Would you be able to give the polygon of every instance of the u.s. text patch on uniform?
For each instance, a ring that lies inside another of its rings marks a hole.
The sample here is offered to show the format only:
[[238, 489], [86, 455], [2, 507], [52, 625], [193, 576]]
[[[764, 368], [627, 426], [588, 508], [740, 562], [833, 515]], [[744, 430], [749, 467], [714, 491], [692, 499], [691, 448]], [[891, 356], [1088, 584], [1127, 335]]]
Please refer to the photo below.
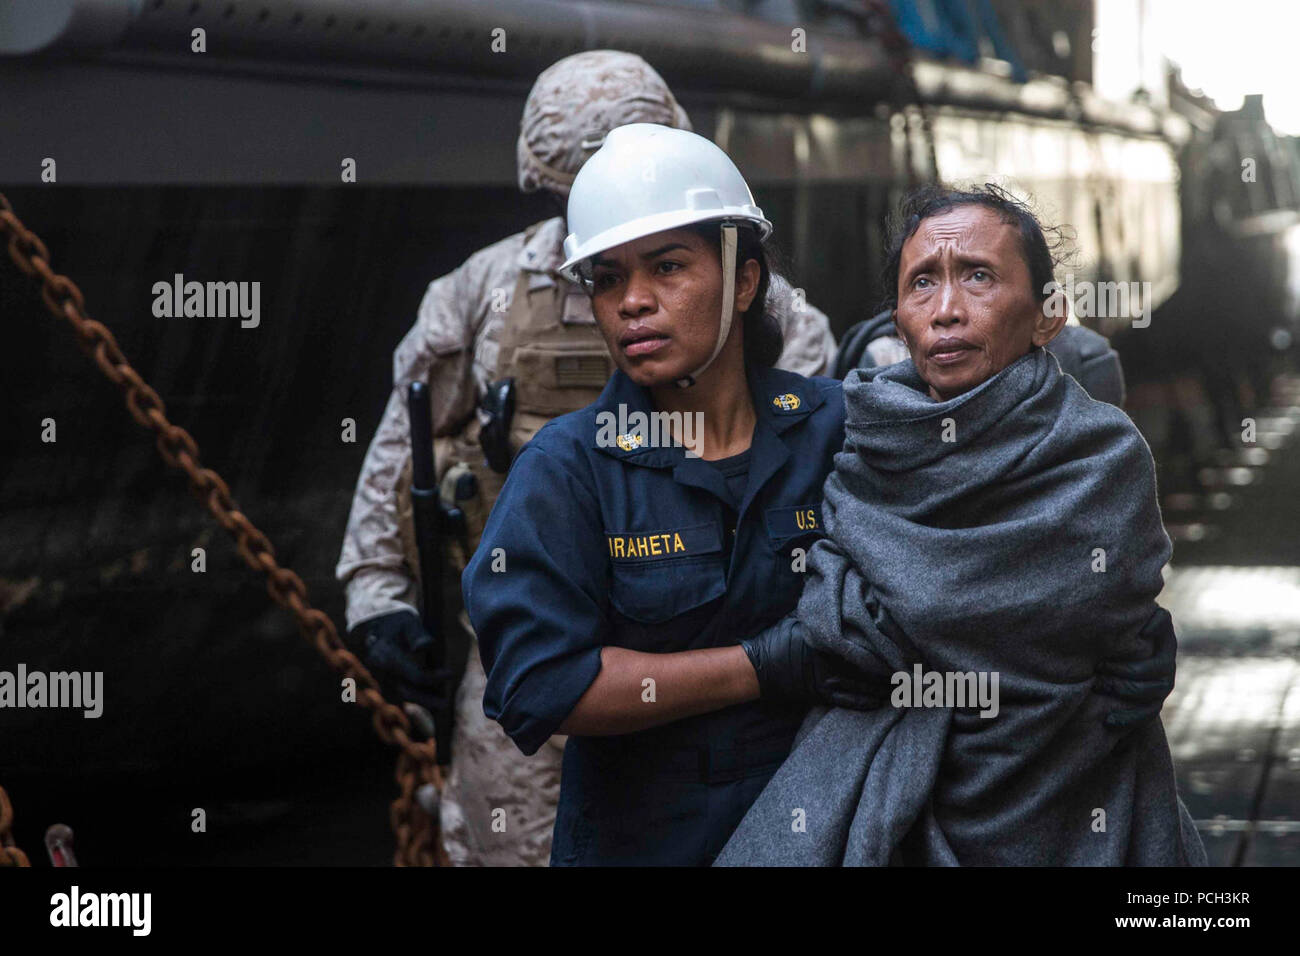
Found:
[[614, 562], [635, 562], [687, 557], [720, 551], [721, 547], [717, 523], [707, 523], [688, 527], [650, 531], [606, 532], [609, 555]]
[[791, 413], [799, 410], [802, 405], [802, 401], [798, 395], [794, 393], [783, 393], [775, 396], [772, 400], [772, 405], [777, 412]]
[[765, 513], [770, 536], [778, 538], [792, 537], [797, 535], [813, 533], [824, 534], [821, 502], [814, 504], [792, 507], [782, 507], [770, 509]]

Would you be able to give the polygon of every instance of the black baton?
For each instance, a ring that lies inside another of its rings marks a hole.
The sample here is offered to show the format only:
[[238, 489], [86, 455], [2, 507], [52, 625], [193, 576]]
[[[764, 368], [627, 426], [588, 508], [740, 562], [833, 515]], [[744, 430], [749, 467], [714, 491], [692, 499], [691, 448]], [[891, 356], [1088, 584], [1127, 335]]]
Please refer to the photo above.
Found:
[[[411, 429], [413, 522], [420, 568], [421, 618], [423, 626], [434, 640], [429, 655], [429, 665], [436, 670], [444, 670], [447, 659], [447, 642], [443, 619], [442, 568], [447, 533], [463, 523], [463, 514], [460, 509], [444, 507], [437, 486], [429, 389], [424, 382], [412, 382], [408, 389], [408, 409]], [[454, 719], [453, 680], [440, 681], [439, 696], [445, 701], [441, 712], [433, 715], [438, 764], [444, 766], [450, 763], [451, 733]]]

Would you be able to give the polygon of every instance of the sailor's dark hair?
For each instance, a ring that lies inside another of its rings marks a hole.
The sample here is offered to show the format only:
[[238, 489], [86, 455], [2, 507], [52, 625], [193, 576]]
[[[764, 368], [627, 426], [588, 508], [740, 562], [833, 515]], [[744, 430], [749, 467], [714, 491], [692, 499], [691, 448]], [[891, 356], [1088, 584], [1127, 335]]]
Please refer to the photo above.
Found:
[[[773, 274], [784, 275], [783, 256], [771, 240], [763, 241], [755, 227], [742, 221], [737, 223], [736, 273], [750, 259], [756, 260], [760, 267], [760, 276], [755, 296], [749, 308], [742, 314], [745, 363], [766, 367], [775, 366], [785, 348], [783, 327], [773, 308], [769, 306], [768, 295]], [[721, 257], [721, 221], [709, 221], [684, 227], [711, 243]]]
[[1050, 296], [1056, 266], [1065, 261], [1072, 236], [1068, 228], [1060, 226], [1044, 226], [1030, 206], [999, 186], [989, 183], [962, 189], [935, 183], [918, 187], [907, 194], [887, 224], [886, 262], [881, 277], [884, 297], [881, 307], [892, 310], [897, 308], [897, 287], [903, 246], [924, 220], [963, 205], [979, 205], [997, 212], [1004, 222], [1018, 228], [1023, 256], [1029, 269], [1033, 295], [1040, 303]]

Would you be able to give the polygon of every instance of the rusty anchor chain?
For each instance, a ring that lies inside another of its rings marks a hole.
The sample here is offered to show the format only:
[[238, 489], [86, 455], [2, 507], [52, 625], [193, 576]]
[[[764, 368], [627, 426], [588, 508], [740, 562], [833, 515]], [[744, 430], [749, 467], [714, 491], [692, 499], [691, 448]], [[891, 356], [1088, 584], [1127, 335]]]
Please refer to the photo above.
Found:
[[[49, 252], [41, 239], [23, 225], [5, 196], [0, 193], [0, 231], [8, 240], [8, 255], [23, 273], [40, 281], [42, 299], [50, 314], [71, 324], [78, 345], [123, 393], [127, 410], [141, 426], [157, 434], [156, 448], [166, 464], [185, 473], [192, 494], [233, 538], [239, 554], [250, 568], [265, 574], [270, 598], [293, 613], [301, 633], [336, 672], [356, 681], [358, 702], [372, 713], [372, 725], [382, 741], [399, 749], [395, 773], [399, 794], [390, 807], [390, 820], [396, 840], [394, 866], [449, 865], [438, 834], [438, 822], [421, 806], [420, 791], [430, 784], [441, 791], [444, 782], [436, 761], [435, 741], [412, 740], [410, 722], [403, 710], [385, 700], [374, 677], [344, 645], [332, 620], [308, 601], [306, 585], [294, 571], [277, 563], [271, 542], [238, 507], [221, 475], [201, 464], [198, 445], [188, 431], [169, 422], [162, 400], [126, 360], [109, 328], [87, 316], [82, 292], [69, 278], [51, 270]], [[26, 857], [7, 837], [13, 810], [0, 788], [0, 854], [18, 865], [29, 865]]]
[[13, 815], [12, 805], [4, 788], [0, 786], [0, 866], [29, 867], [30, 863], [24, 852], [14, 844], [11, 834]]

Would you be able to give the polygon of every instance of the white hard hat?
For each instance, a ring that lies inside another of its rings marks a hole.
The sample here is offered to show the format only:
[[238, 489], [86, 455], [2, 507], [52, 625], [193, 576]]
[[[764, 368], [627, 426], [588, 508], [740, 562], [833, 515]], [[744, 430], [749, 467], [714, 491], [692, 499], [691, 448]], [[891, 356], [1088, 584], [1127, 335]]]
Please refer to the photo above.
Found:
[[582, 281], [578, 270], [585, 259], [608, 249], [651, 234], [709, 220], [729, 219], [754, 223], [765, 239], [773, 227], [756, 205], [744, 178], [724, 151], [709, 140], [695, 133], [654, 124], [640, 123], [617, 127], [608, 133], [600, 149], [580, 168], [571, 188], [566, 217], [571, 232], [564, 242], [565, 261], [559, 271], [572, 281]]
[[599, 150], [582, 166], [571, 187], [566, 218], [571, 231], [563, 243], [566, 260], [558, 271], [572, 282], [588, 284], [587, 261], [602, 251], [660, 232], [707, 221], [721, 221], [724, 290], [722, 322], [714, 351], [705, 364], [678, 383], [687, 386], [717, 357], [730, 332], [734, 301], [735, 223], [750, 223], [764, 240], [771, 234], [773, 226], [756, 204], [743, 176], [723, 150], [709, 140], [692, 132], [639, 122], [610, 130]]

